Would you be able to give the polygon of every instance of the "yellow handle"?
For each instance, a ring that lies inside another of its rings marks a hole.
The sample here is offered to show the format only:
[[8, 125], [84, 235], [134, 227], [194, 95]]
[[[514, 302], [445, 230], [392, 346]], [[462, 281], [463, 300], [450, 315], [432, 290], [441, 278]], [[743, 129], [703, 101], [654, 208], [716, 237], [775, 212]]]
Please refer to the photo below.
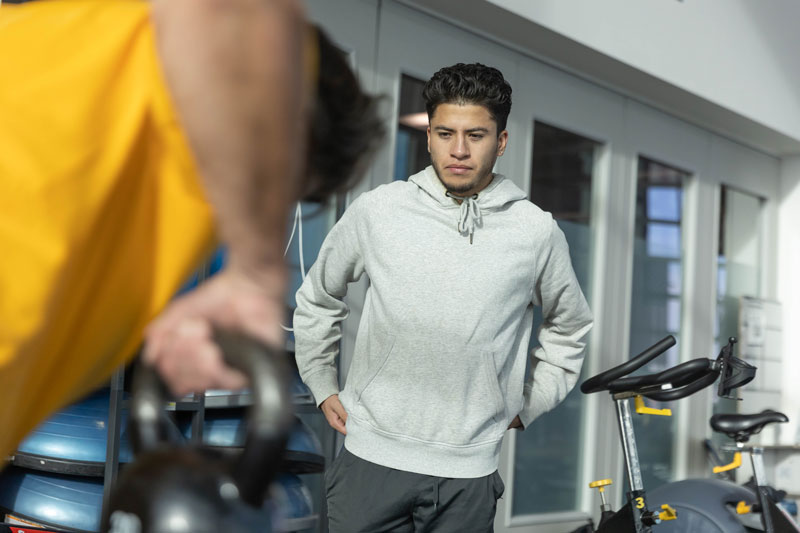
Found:
[[673, 520], [677, 518], [677, 514], [676, 510], [667, 504], [663, 504], [661, 507], [663, 510], [659, 513], [659, 517], [661, 521]]
[[598, 480], [590, 483], [589, 486], [591, 488], [598, 488], [600, 493], [604, 492], [604, 487], [612, 484], [612, 479], [601, 479], [603, 480]]
[[746, 505], [745, 501], [740, 501], [737, 505], [736, 510], [737, 514], [747, 514], [751, 512], [752, 508], [753, 507]]
[[730, 464], [722, 466], [717, 466], [713, 468], [713, 473], [719, 473], [727, 471], [732, 470], [739, 467], [742, 463], [741, 454], [740, 452], [736, 452], [734, 456], [734, 460]]
[[645, 405], [643, 397], [638, 394], [635, 398], [635, 409], [638, 414], [645, 414], [665, 416], [671, 416], [672, 413], [670, 408], [664, 409], [660, 409], [650, 408]]

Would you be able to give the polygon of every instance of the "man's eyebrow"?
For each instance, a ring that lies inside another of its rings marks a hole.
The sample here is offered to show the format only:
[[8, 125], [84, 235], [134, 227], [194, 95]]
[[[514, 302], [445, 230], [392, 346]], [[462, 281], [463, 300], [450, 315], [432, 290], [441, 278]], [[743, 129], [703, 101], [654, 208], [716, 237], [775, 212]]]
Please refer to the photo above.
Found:
[[[471, 128], [466, 130], [465, 129], [466, 133], [487, 133], [490, 131], [486, 128], [482, 127]], [[436, 131], [455, 132], [456, 130], [452, 128], [446, 126], [440, 125], [433, 128]]]

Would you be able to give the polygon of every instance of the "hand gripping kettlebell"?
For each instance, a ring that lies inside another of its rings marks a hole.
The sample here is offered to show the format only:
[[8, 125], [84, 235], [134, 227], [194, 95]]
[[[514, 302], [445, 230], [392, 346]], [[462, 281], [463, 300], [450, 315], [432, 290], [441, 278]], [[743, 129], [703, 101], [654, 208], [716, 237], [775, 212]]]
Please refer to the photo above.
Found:
[[163, 385], [153, 369], [140, 364], [135, 373], [130, 417], [132, 442], [137, 455], [134, 461], [122, 471], [103, 514], [102, 530], [114, 533], [197, 533], [209, 532], [246, 533], [271, 531], [270, 517], [263, 504], [268, 487], [277, 472], [293, 418], [289, 390], [290, 377], [285, 353], [270, 349], [247, 337], [216, 331], [215, 338], [228, 364], [244, 372], [250, 378], [253, 403], [247, 414], [247, 435], [242, 455], [233, 458], [197, 445], [177, 444], [166, 439], [170, 431], [165, 419]]

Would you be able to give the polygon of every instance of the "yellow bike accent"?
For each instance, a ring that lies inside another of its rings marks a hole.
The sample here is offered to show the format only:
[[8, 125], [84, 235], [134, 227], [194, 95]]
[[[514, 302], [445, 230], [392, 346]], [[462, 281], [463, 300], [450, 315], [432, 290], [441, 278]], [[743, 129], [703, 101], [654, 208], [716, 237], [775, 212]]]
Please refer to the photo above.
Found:
[[635, 398], [635, 409], [638, 414], [645, 414], [665, 416], [671, 416], [672, 412], [670, 408], [664, 409], [657, 409], [648, 407], [645, 405], [643, 397], [638, 394]]
[[734, 456], [734, 460], [730, 464], [722, 466], [717, 466], [713, 468], [713, 473], [719, 473], [727, 471], [732, 470], [741, 466], [742, 462], [741, 453], [737, 451]]
[[637, 497], [639, 498], [635, 498], [636, 506], [637, 509], [643, 509], [645, 506], [644, 498], [642, 497]]
[[752, 507], [747, 505], [744, 501], [740, 501], [737, 505], [736, 510], [737, 514], [747, 514], [751, 512], [752, 511]]
[[659, 517], [661, 521], [673, 520], [677, 518], [677, 514], [676, 510], [667, 504], [663, 504], [661, 507], [663, 510], [659, 513]]
[[603, 480], [598, 480], [590, 483], [589, 486], [591, 488], [598, 488], [598, 489], [600, 493], [604, 492], [604, 487], [613, 483], [611, 479], [601, 479]]

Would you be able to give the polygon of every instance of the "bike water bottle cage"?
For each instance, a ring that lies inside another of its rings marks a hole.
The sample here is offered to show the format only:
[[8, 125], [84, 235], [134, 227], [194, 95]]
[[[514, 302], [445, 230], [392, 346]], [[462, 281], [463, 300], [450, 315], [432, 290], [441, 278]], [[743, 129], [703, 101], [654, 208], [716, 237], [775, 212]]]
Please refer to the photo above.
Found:
[[752, 414], [717, 414], [712, 416], [710, 420], [710, 424], [713, 430], [717, 432], [722, 433], [733, 439], [738, 443], [744, 443], [748, 441], [751, 436], [758, 433], [767, 425], [773, 423], [783, 423], [788, 422], [788, 418], [785, 414], [775, 411], [767, 410], [760, 413]]
[[735, 337], [730, 337], [727, 345], [722, 348], [716, 361], [721, 365], [721, 375], [717, 392], [717, 396], [732, 399], [737, 399], [731, 396], [731, 391], [735, 389], [743, 386], [754, 379], [757, 368], [754, 366], [733, 355], [734, 345], [737, 341]]

